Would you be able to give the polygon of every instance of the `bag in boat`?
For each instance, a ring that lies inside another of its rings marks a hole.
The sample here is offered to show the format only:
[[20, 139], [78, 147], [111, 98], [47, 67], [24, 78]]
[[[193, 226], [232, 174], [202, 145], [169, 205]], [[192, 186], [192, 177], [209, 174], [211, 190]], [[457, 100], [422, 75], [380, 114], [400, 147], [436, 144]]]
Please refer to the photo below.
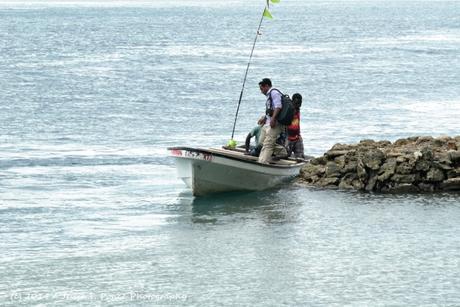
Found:
[[[290, 125], [294, 117], [295, 111], [295, 109], [291, 99], [289, 96], [282, 93], [277, 89], [272, 89], [278, 91], [281, 95], [282, 108], [278, 114], [277, 119], [278, 122], [283, 125]], [[271, 106], [272, 108], [272, 103], [271, 94], [270, 97]]]

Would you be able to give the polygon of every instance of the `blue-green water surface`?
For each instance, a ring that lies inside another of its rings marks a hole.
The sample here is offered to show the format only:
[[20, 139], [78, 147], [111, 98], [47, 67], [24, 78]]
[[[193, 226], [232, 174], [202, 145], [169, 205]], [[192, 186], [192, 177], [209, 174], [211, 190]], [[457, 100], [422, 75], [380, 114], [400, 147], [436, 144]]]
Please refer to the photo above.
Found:
[[[230, 138], [235, 111], [253, 39], [265, 1], [157, 0], [153, 2], [46, 2], [0, 1], [0, 305], [115, 306], [138, 305], [237, 306], [460, 306], [460, 194], [385, 195], [307, 188], [296, 182], [265, 192], [227, 194], [195, 199], [176, 177], [173, 161], [167, 154], [167, 146], [222, 146]], [[235, 134], [241, 142], [264, 111], [264, 98], [258, 90], [258, 80], [268, 76], [284, 93], [301, 93], [304, 98], [301, 126], [307, 155], [320, 155], [336, 143], [350, 143], [365, 139], [395, 139], [416, 135], [460, 135], [460, 3], [451, 1], [318, 1], [283, 0], [271, 8], [274, 19], [264, 21], [248, 76]]]

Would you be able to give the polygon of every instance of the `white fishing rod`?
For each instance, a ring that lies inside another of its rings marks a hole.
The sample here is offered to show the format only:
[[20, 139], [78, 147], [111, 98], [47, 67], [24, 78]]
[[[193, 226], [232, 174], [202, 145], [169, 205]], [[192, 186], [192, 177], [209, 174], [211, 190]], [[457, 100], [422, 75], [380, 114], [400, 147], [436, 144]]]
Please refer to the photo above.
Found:
[[[249, 59], [246, 69], [243, 81], [243, 83], [239, 99], [235, 116], [234, 123], [232, 131], [231, 139], [228, 143], [227, 146], [232, 148], [236, 147], [236, 141], [233, 139], [239, 110], [242, 99], [246, 81], [251, 61], [254, 51], [258, 36], [260, 35], [260, 30], [264, 17], [271, 19], [273, 18], [269, 11], [265, 8], [261, 17], [252, 48]], [[280, 2], [279, 1], [279, 0], [271, 0], [271, 2], [276, 3]], [[267, 1], [267, 7], [269, 3], [269, 1], [268, 0]]]

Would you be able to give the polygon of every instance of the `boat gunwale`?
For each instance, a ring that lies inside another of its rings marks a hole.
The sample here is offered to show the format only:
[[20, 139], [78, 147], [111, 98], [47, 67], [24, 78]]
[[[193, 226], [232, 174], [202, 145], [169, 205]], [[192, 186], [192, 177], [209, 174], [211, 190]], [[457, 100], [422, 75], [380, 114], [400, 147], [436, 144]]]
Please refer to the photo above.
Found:
[[[177, 147], [168, 147], [167, 150], [183, 150], [195, 152], [200, 153], [204, 153], [209, 154], [220, 157], [245, 163], [254, 164], [263, 167], [267, 167], [281, 169], [279, 168], [286, 169], [296, 168], [305, 164], [304, 161], [294, 163], [290, 165], [272, 164], [268, 164], [260, 163], [255, 160], [246, 160], [243, 155], [241, 158], [231, 155], [226, 155], [225, 153], [215, 152], [210, 147], [210, 149], [201, 148], [197, 148], [182, 146]], [[186, 158], [193, 159], [193, 157], [179, 156], [172, 156], [178, 158]], [[223, 150], [228, 150], [227, 148]]]

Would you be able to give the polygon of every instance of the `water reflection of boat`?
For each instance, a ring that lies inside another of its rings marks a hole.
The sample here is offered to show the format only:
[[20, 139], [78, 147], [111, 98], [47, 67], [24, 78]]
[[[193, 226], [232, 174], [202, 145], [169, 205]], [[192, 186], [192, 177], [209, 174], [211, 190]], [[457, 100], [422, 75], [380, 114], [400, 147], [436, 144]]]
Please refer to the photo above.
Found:
[[239, 149], [217, 148], [208, 148], [172, 147], [168, 149], [176, 161], [178, 175], [192, 191], [194, 196], [201, 196], [218, 192], [241, 191], [259, 191], [274, 187], [287, 180], [299, 174], [300, 168], [304, 165], [304, 161], [288, 159], [281, 159], [270, 164], [262, 164], [257, 162], [257, 158], [249, 155], [245, 155], [243, 150]]

